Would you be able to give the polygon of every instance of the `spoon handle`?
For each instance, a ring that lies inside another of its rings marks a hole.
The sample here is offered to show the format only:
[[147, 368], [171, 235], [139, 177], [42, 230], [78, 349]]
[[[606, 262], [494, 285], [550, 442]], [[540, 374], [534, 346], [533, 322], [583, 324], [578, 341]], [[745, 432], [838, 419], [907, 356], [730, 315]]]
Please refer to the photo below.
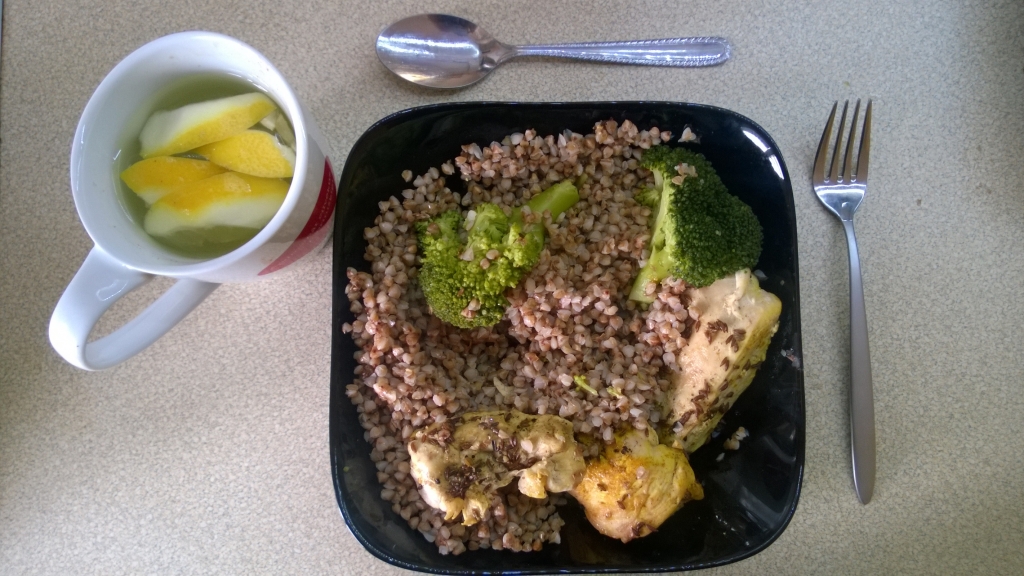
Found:
[[512, 56], [541, 56], [636, 65], [680, 67], [692, 67], [716, 65], [725, 62], [731, 56], [731, 45], [722, 37], [691, 37], [648, 40], [527, 45], [514, 47]]

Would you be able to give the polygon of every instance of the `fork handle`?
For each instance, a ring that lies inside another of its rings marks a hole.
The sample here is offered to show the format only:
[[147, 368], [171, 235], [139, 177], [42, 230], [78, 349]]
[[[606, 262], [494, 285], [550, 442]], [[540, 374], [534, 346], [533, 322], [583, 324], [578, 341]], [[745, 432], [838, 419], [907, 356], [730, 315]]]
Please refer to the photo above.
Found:
[[866, 505], [873, 496], [876, 465], [873, 391], [868, 342], [867, 324], [859, 256], [854, 230], [853, 221], [844, 219], [843, 223], [848, 241], [850, 274], [850, 318], [851, 364], [852, 376], [850, 400], [851, 445], [854, 482], [859, 501]]

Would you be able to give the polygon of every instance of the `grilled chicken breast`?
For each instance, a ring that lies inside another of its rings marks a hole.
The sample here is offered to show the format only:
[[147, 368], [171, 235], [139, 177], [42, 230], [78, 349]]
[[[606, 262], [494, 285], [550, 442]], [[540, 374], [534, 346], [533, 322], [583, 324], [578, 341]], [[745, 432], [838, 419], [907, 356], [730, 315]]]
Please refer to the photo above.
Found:
[[757, 279], [746, 269], [693, 292], [689, 309], [698, 311], [700, 325], [678, 357], [680, 371], [672, 374], [672, 386], [668, 395], [669, 426], [663, 437], [665, 443], [691, 453], [705, 443], [725, 412], [731, 408], [740, 394], [748, 387], [765, 356], [768, 345], [778, 326], [782, 303], [776, 296], [760, 288]]
[[520, 493], [533, 498], [543, 498], [550, 492], [566, 492], [577, 484], [583, 476], [585, 465], [581, 449], [574, 439], [572, 423], [562, 418], [550, 415], [530, 416], [514, 410], [465, 413], [443, 423], [432, 425], [413, 434], [408, 445], [412, 475], [426, 503], [446, 513], [446, 520], [453, 520], [462, 515], [464, 525], [472, 525], [484, 519], [497, 495], [497, 490], [517, 479]]
[[703, 491], [694, 474], [683, 451], [658, 444], [657, 433], [649, 429], [645, 431], [633, 430], [617, 435], [614, 443], [606, 447], [602, 455], [589, 463], [582, 480], [570, 493], [583, 505], [588, 520], [602, 534], [626, 542], [650, 534], [685, 503], [691, 500], [703, 498]]

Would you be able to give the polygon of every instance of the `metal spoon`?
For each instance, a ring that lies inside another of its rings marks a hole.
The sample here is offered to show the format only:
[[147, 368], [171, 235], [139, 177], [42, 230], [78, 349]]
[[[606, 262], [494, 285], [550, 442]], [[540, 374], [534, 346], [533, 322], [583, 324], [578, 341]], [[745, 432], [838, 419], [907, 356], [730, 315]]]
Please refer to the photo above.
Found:
[[513, 46], [502, 43], [473, 22], [454, 16], [438, 14], [424, 14], [403, 19], [387, 27], [377, 38], [376, 49], [379, 59], [388, 69], [408, 81], [433, 88], [458, 88], [470, 85], [482, 79], [495, 68], [510, 59], [519, 56], [540, 56], [636, 65], [685, 67], [709, 66], [723, 63], [730, 57], [731, 47], [725, 39], [716, 37], [678, 38], [652, 40]]

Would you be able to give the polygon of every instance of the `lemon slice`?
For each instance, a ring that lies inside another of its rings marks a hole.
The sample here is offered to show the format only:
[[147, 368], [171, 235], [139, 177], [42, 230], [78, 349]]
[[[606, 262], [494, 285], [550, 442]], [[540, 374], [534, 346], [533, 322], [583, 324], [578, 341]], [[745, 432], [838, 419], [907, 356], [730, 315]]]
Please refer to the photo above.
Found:
[[262, 93], [256, 92], [191, 104], [173, 110], [156, 112], [149, 117], [140, 134], [141, 154], [143, 158], [179, 153], [235, 135], [253, 126], [277, 108], [274, 102]]
[[144, 229], [151, 235], [160, 237], [172, 235], [182, 230], [209, 229], [220, 227], [247, 228], [257, 230], [265, 226], [279, 209], [288, 191], [289, 184], [283, 180], [262, 178], [230, 172], [183, 184], [154, 203], [144, 218]]
[[267, 128], [267, 130], [276, 134], [282, 143], [294, 149], [296, 141], [294, 132], [286, 117], [280, 110], [276, 110], [262, 119], [259, 124]]
[[207, 158], [210, 162], [236, 172], [267, 178], [288, 178], [294, 174], [295, 154], [291, 149], [280, 144], [272, 134], [259, 130], [246, 130], [234, 136], [197, 148], [193, 152]]
[[147, 205], [151, 205], [176, 187], [186, 183], [200, 180], [226, 172], [226, 169], [205, 160], [164, 156], [158, 156], [137, 162], [121, 172], [120, 177], [131, 190], [144, 199]]

